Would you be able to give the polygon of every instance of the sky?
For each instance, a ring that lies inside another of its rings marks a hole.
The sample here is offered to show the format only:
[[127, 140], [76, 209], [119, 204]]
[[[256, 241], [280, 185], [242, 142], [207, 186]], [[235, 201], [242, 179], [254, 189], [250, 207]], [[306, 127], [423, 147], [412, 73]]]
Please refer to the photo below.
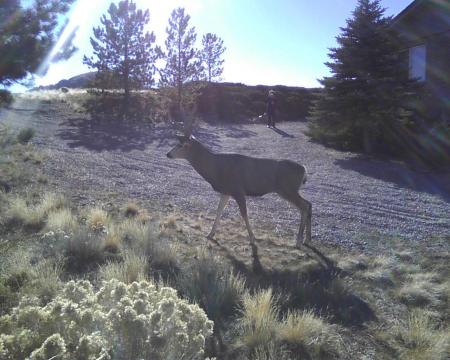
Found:
[[[147, 30], [155, 32], [157, 44], [163, 46], [166, 35], [165, 31], [172, 9], [182, 6], [191, 17], [190, 26], [196, 27], [198, 47], [200, 44], [202, 35], [208, 32], [214, 33], [223, 39], [226, 50], [223, 56], [225, 61], [222, 81], [238, 82], [250, 85], [282, 85], [312, 87], [320, 86], [317, 80], [330, 74], [324, 62], [328, 61], [328, 48], [336, 46], [335, 38], [343, 27], [357, 4], [357, 0], [161, 0], [134, 0], [139, 9], [149, 9], [151, 15]], [[50, 65], [50, 69], [45, 76], [37, 77], [35, 85], [48, 85], [91, 70], [82, 63], [83, 54], [89, 55], [92, 51], [89, 39], [92, 35], [92, 28], [99, 25], [100, 17], [107, 12], [111, 0], [77, 0], [69, 14], [70, 18], [69, 28], [79, 27], [74, 43], [79, 49], [70, 60]], [[413, 1], [411, 0], [381, 0], [381, 4], [386, 10], [386, 15], [396, 15]]]

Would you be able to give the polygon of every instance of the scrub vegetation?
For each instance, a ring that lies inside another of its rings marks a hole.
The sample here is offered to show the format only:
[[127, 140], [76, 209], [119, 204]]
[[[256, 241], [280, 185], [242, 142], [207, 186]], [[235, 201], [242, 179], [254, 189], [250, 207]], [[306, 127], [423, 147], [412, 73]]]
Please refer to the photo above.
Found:
[[[146, 209], [137, 201], [83, 204], [72, 199], [70, 193], [59, 194], [35, 178], [44, 163], [30, 162], [23, 157], [24, 149], [44, 158], [31, 142], [21, 144], [10, 130], [1, 134], [1, 157], [9, 160], [0, 180], [9, 186], [1, 191], [0, 274], [0, 354], [3, 359], [92, 358], [138, 358], [143, 356], [159, 359], [186, 357], [197, 359], [212, 357], [220, 359], [358, 359], [371, 353], [374, 358], [424, 359], [447, 359], [450, 351], [449, 322], [449, 299], [450, 291], [448, 253], [436, 253], [429, 249], [400, 240], [391, 243], [384, 253], [362, 254], [355, 250], [324, 245], [297, 250], [297, 261], [282, 266], [259, 255], [257, 248], [245, 259], [205, 241], [201, 230], [209, 227], [209, 220], [165, 209]], [[263, 239], [283, 240], [267, 230]]]

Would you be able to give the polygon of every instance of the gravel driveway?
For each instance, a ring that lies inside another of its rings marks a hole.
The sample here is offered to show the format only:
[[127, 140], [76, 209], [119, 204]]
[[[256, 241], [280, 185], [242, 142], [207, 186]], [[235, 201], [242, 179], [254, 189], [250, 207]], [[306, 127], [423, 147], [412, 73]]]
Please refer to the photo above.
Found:
[[[294, 160], [307, 166], [309, 172], [308, 181], [302, 191], [303, 196], [313, 203], [313, 241], [334, 243], [363, 249], [384, 236], [398, 236], [418, 241], [423, 240], [433, 246], [432, 236], [450, 236], [450, 173], [430, 173], [416, 172], [399, 162], [371, 159], [351, 153], [335, 151], [309, 141], [305, 133], [307, 125], [301, 122], [281, 123], [278, 131], [270, 130], [260, 124], [216, 126], [202, 124], [195, 133], [197, 138], [215, 151], [240, 153], [252, 156]], [[176, 143], [171, 135], [174, 131], [166, 126], [151, 126], [93, 123], [83, 114], [73, 112], [65, 103], [22, 100], [16, 102], [11, 108], [0, 113], [0, 120], [14, 127], [30, 126], [36, 129], [35, 143], [47, 154], [45, 169], [54, 186], [87, 202], [98, 193], [116, 193], [122, 199], [135, 199], [150, 205], [171, 204], [194, 215], [205, 212], [213, 216], [219, 198], [209, 185], [185, 162], [167, 159], [166, 152]], [[299, 212], [274, 194], [248, 200], [249, 215], [258, 237], [258, 224], [270, 225], [278, 234], [291, 236], [293, 241], [299, 225]], [[225, 216], [237, 216], [237, 205], [232, 201], [225, 211]]]

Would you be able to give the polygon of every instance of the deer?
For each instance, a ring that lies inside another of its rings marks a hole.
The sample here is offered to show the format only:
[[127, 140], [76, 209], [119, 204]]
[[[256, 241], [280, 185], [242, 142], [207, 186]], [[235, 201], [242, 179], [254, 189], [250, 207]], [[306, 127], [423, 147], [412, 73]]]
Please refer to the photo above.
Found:
[[[299, 230], [296, 240], [296, 247], [309, 243], [311, 239], [311, 228], [312, 204], [299, 195], [299, 191], [302, 185], [306, 183], [307, 177], [307, 170], [305, 166], [290, 160], [278, 160], [252, 157], [233, 153], [216, 153], [210, 150], [192, 135], [190, 130], [184, 131], [184, 135], [176, 135], [178, 142], [166, 155], [171, 159], [186, 159], [197, 173], [210, 184], [215, 191], [220, 194], [220, 198], [214, 223], [210, 232], [207, 236], [208, 240], [213, 240], [224, 209], [231, 198], [235, 200], [245, 223], [251, 245], [255, 245], [255, 237], [250, 225], [247, 213], [246, 196], [258, 197], [270, 193], [276, 193], [299, 209], [301, 217]], [[306, 227], [306, 236], [304, 236]]]

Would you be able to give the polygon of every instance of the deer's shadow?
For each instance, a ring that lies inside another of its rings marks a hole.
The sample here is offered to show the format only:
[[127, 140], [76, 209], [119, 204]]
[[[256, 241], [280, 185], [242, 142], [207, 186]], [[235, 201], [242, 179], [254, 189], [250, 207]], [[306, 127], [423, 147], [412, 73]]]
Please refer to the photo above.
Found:
[[287, 133], [284, 131], [278, 128], [274, 127], [272, 127], [271, 130], [272, 130], [283, 137], [290, 138], [295, 138], [295, 136], [291, 134]]
[[306, 253], [308, 258], [317, 260], [319, 266], [306, 273], [300, 271], [283, 269], [265, 268], [261, 262], [259, 255], [259, 250], [257, 244], [250, 244], [252, 257], [251, 267], [247, 266], [245, 262], [239, 259], [216, 240], [211, 240], [221, 251], [224, 256], [229, 260], [235, 270], [244, 277], [248, 286], [254, 291], [272, 288], [274, 293], [281, 294], [286, 301], [280, 305], [282, 313], [294, 309], [313, 309], [319, 314], [328, 314], [334, 322], [349, 326], [361, 326], [365, 321], [375, 320], [375, 314], [368, 304], [358, 296], [350, 291], [350, 287], [345, 285], [345, 275], [328, 257], [315, 247], [310, 244], [303, 246], [313, 253]]

